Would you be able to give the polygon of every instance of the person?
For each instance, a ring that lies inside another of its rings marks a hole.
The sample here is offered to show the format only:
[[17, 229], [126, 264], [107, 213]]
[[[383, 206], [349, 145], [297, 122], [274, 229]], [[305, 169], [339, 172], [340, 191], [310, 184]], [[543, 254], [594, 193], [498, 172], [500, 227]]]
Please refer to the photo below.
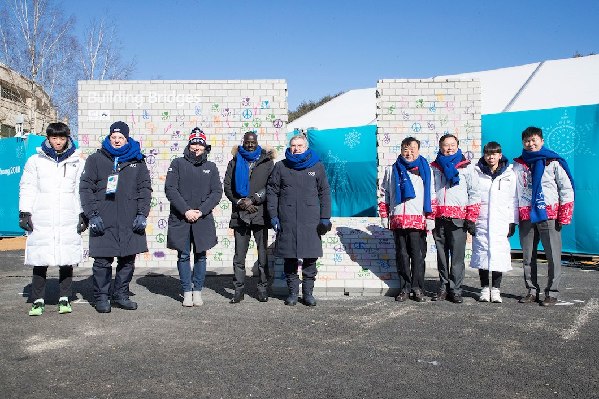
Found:
[[466, 234], [475, 235], [475, 222], [478, 217], [480, 206], [480, 195], [478, 191], [478, 175], [470, 161], [466, 159], [458, 147], [459, 142], [456, 136], [452, 134], [444, 134], [439, 141], [439, 151], [435, 160], [431, 164], [434, 177], [436, 198], [438, 203], [433, 234], [437, 250], [437, 263], [440, 279], [439, 289], [432, 299], [437, 302], [447, 299], [455, 303], [463, 303], [461, 286], [464, 278], [465, 266], [464, 260], [465, 256]]
[[[212, 211], [218, 204], [222, 196], [222, 191], [218, 170], [215, 164], [207, 160], [212, 147], [206, 143], [206, 134], [197, 126], [192, 131], [182, 157], [174, 159], [171, 163], [166, 176], [165, 191], [167, 198], [170, 202], [170, 212], [168, 221], [167, 248], [177, 250], [177, 266], [183, 293], [183, 306], [188, 307], [204, 305], [201, 293], [204, 283], [206, 271], [206, 251], [217, 244], [216, 228]], [[194, 263], [192, 271], [190, 261], [192, 244], [194, 252]]]
[[234, 230], [235, 248], [235, 253], [233, 261], [233, 282], [235, 289], [234, 297], [229, 301], [234, 304], [240, 302], [244, 299], [245, 279], [246, 275], [245, 262], [251, 235], [253, 234], [258, 249], [258, 263], [259, 281], [257, 285], [257, 293], [259, 302], [268, 302], [267, 288], [269, 278], [267, 258], [268, 232], [269, 225], [266, 210], [266, 183], [274, 167], [275, 149], [264, 149], [259, 145], [256, 133], [249, 131], [244, 134], [242, 145], [233, 147], [233, 157], [228, 164], [224, 180], [224, 191], [226, 196], [232, 203], [231, 217], [229, 227]]
[[37, 149], [37, 153], [27, 160], [20, 182], [19, 211], [19, 226], [27, 232], [24, 264], [33, 267], [31, 290], [32, 307], [29, 311], [30, 316], [41, 316], [45, 309], [45, 292], [47, 272], [48, 267], [59, 267], [59, 293], [58, 310], [59, 314], [67, 314], [73, 312], [70, 300], [72, 289], [73, 266], [77, 266], [83, 259], [82, 241], [80, 234], [87, 228], [86, 221], [82, 214], [78, 191], [83, 165], [79, 151], [70, 135], [70, 128], [60, 121], [48, 125], [46, 131], [47, 137]]
[[574, 207], [574, 181], [566, 160], [558, 154], [545, 147], [542, 130], [537, 127], [528, 127], [522, 133], [523, 150], [521, 156], [515, 159], [514, 171], [517, 177], [517, 189], [519, 220], [519, 236], [523, 254], [523, 263], [524, 277], [527, 294], [520, 299], [519, 303], [534, 303], [539, 301], [539, 285], [537, 275], [537, 247], [540, 240], [542, 243], [548, 263], [548, 277], [542, 306], [552, 306], [558, 302], [559, 286], [561, 275], [561, 257], [562, 247], [561, 232], [562, 226], [571, 223]]
[[[479, 302], [502, 303], [500, 288], [503, 273], [512, 269], [511, 265], [510, 244], [508, 238], [514, 235], [518, 218], [516, 198], [516, 177], [512, 166], [502, 152], [501, 144], [492, 141], [483, 146], [483, 155], [475, 166], [479, 179], [479, 190], [481, 197], [481, 203], [480, 212], [475, 225], [476, 232], [473, 238], [470, 267], [478, 269], [481, 286]], [[489, 274], [491, 274], [491, 289], [489, 285]]]
[[286, 305], [293, 306], [297, 304], [299, 293], [298, 260], [303, 258], [302, 271], [302, 295], [303, 303], [308, 306], [316, 306], [316, 301], [313, 295], [313, 290], [317, 271], [316, 260], [323, 255], [321, 236], [331, 229], [331, 206], [330, 189], [324, 167], [316, 153], [308, 147], [307, 137], [302, 134], [292, 137], [286, 150], [284, 160], [276, 163], [267, 184], [267, 209], [271, 220], [271, 224], [277, 235], [275, 244], [274, 255], [284, 259], [284, 271], [289, 293], [285, 301]]
[[150, 209], [151, 195], [152, 190], [150, 176], [139, 142], [130, 137], [128, 124], [118, 120], [110, 126], [109, 133], [102, 142], [101, 148], [87, 158], [80, 182], [80, 193], [82, 208], [89, 221], [90, 236], [89, 241], [89, 255], [94, 258], [92, 269], [92, 278], [96, 312], [107, 313], [111, 312], [110, 291], [112, 276], [112, 263], [117, 257], [117, 266], [112, 295], [113, 305], [128, 310], [137, 310], [137, 304], [129, 299], [129, 285], [133, 275], [136, 255], [148, 251], [145, 230]]
[[434, 214], [437, 200], [430, 195], [434, 192], [434, 180], [430, 166], [426, 159], [419, 154], [420, 142], [413, 137], [407, 137], [401, 143], [401, 152], [394, 164], [386, 168], [383, 180], [379, 188], [379, 212], [383, 227], [392, 229], [395, 243], [396, 265], [399, 277], [400, 291], [395, 300], [399, 302], [405, 302], [412, 292], [415, 302], [425, 302], [424, 289], [425, 259], [427, 246], [426, 241], [426, 233], [434, 228]]

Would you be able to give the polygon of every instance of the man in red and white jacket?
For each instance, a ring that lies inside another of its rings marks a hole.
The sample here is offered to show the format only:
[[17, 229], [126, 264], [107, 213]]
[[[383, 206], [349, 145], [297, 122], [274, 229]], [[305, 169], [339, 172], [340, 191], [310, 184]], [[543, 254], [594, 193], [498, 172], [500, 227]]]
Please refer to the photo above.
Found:
[[401, 142], [401, 154], [393, 165], [386, 167], [384, 178], [379, 188], [379, 213], [383, 227], [392, 229], [394, 235], [396, 258], [396, 263], [400, 284], [400, 292], [395, 299], [399, 302], [403, 302], [408, 299], [411, 291], [416, 302], [425, 302], [424, 291], [424, 281], [426, 246], [426, 231], [434, 228], [434, 214], [436, 203], [434, 196], [434, 182], [430, 167], [425, 158], [419, 155], [420, 142], [411, 136]]
[[525, 282], [528, 293], [520, 299], [520, 303], [536, 303], [539, 299], [539, 285], [537, 279], [537, 247], [540, 240], [542, 242], [548, 263], [548, 278], [542, 306], [550, 306], [557, 303], [561, 273], [561, 253], [562, 249], [561, 228], [571, 222], [574, 206], [574, 182], [566, 161], [558, 154], [544, 147], [542, 129], [535, 127], [529, 127], [522, 132], [523, 151], [521, 156], [515, 159], [514, 168], [517, 178], [517, 187], [520, 241], [523, 253], [523, 265]]
[[435, 161], [431, 163], [434, 179], [437, 204], [433, 234], [437, 249], [437, 262], [440, 280], [440, 286], [433, 300], [440, 301], [447, 299], [455, 303], [463, 303], [461, 286], [464, 278], [465, 266], [464, 262], [467, 233], [475, 235], [475, 222], [479, 216], [481, 198], [478, 188], [478, 175], [473, 165], [462, 155], [457, 137], [451, 134], [446, 134], [439, 139], [439, 152]]

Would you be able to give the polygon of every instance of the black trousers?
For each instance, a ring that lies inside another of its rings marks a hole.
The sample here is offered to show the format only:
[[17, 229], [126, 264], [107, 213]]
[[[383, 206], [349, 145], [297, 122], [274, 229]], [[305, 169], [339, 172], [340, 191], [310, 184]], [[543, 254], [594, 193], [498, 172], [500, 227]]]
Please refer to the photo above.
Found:
[[[47, 276], [47, 266], [33, 266], [32, 289], [31, 299], [33, 301], [45, 298], [45, 291]], [[73, 269], [72, 265], [59, 266], [59, 289], [60, 297], [70, 297], [72, 294], [72, 287]]]
[[[115, 257], [98, 257], [94, 259], [92, 268], [93, 276], [93, 281], [94, 297], [96, 301], [102, 301], [107, 300], [111, 297], [110, 289], [112, 277], [112, 263]], [[117, 258], [117, 267], [114, 282], [114, 290], [111, 296], [115, 299], [127, 299], [129, 296], [129, 285], [133, 276], [135, 260], [136, 255], [131, 255]]]
[[[298, 261], [296, 258], [284, 258], [284, 271], [288, 287], [290, 294], [297, 294], [299, 291]], [[316, 264], [317, 258], [304, 258], [302, 265], [302, 276], [303, 290], [308, 291], [311, 295], [313, 288], [317, 273], [317, 268]]]
[[251, 237], [253, 235], [257, 246], [258, 256], [258, 262], [259, 280], [257, 286], [258, 291], [266, 293], [269, 277], [267, 254], [268, 228], [261, 226], [241, 226], [234, 229], [235, 247], [235, 252], [233, 260], [233, 269], [234, 273], [233, 282], [235, 290], [243, 290], [245, 285], [246, 269], [246, 257]]
[[463, 226], [463, 219], [452, 219], [436, 218], [436, 226], [433, 231], [433, 235], [437, 249], [437, 264], [440, 280], [440, 289], [446, 290], [455, 294], [461, 294], [461, 286], [464, 278], [465, 268], [464, 257], [465, 259], [466, 230]]
[[[500, 288], [502, 277], [502, 272], [494, 271], [491, 272], [491, 277], [492, 287], [495, 288]], [[481, 287], [488, 287], [489, 285], [489, 270], [487, 270], [479, 269], [479, 276], [481, 284]]]
[[424, 285], [425, 266], [426, 244], [426, 231], [413, 229], [395, 229], [393, 232], [395, 244], [396, 260], [396, 265], [399, 277], [400, 285], [400, 291], [408, 293], [417, 290], [424, 291]]

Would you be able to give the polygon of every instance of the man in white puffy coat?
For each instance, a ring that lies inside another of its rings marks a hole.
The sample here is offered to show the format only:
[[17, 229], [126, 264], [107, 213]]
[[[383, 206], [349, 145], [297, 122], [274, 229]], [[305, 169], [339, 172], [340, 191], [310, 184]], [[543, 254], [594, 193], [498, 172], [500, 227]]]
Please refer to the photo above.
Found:
[[70, 135], [70, 130], [66, 124], [60, 122], [49, 124], [46, 131], [47, 138], [37, 150], [37, 154], [33, 155], [27, 160], [20, 183], [19, 213], [19, 225], [28, 232], [25, 253], [25, 264], [33, 267], [31, 300], [34, 302], [28, 315], [39, 316], [44, 312], [47, 267], [59, 267], [59, 277], [60, 295], [58, 309], [61, 314], [72, 312], [70, 302], [73, 267], [82, 261], [82, 243], [80, 234], [87, 226], [83, 216], [79, 198], [79, 182], [83, 167], [83, 163]]
[[426, 232], [432, 230], [434, 226], [434, 214], [436, 203], [434, 196], [434, 179], [429, 165], [425, 158], [419, 155], [420, 142], [411, 136], [401, 142], [401, 154], [393, 165], [386, 167], [384, 178], [379, 188], [379, 212], [383, 227], [391, 229], [394, 235], [396, 259], [396, 265], [399, 277], [400, 291], [395, 299], [399, 302], [403, 302], [408, 299], [411, 291], [416, 302], [426, 302], [424, 295], [424, 282], [426, 247]]
[[439, 139], [439, 152], [434, 162], [431, 163], [434, 177], [437, 208], [433, 233], [437, 249], [437, 263], [440, 280], [440, 286], [433, 300], [440, 301], [447, 299], [455, 303], [463, 303], [461, 285], [463, 281], [465, 269], [464, 260], [465, 256], [466, 234], [475, 235], [475, 222], [478, 217], [480, 206], [480, 194], [478, 190], [478, 176], [472, 164], [462, 155], [457, 137], [451, 134], [446, 134]]
[[[516, 177], [512, 166], [503, 154], [499, 143], [493, 141], [486, 144], [483, 149], [483, 155], [475, 167], [479, 177], [479, 191], [481, 195], [481, 204], [479, 216], [476, 222], [476, 230], [472, 245], [472, 255], [470, 266], [478, 269], [481, 285], [481, 294], [478, 301], [501, 303], [500, 286], [503, 273], [512, 269], [511, 265], [510, 244], [508, 238], [514, 234], [518, 216], [516, 196]], [[489, 278], [491, 273], [491, 282]]]
[[514, 170], [517, 176], [517, 187], [520, 241], [523, 253], [523, 264], [525, 283], [528, 293], [520, 299], [521, 303], [538, 303], [540, 287], [537, 280], [537, 247], [540, 240], [542, 242], [548, 264], [548, 277], [542, 306], [549, 306], [557, 304], [561, 274], [561, 254], [562, 250], [561, 227], [571, 222], [574, 208], [574, 182], [567, 163], [560, 155], [544, 147], [542, 129], [535, 127], [529, 127], [522, 132], [523, 151], [521, 156], [515, 159]]

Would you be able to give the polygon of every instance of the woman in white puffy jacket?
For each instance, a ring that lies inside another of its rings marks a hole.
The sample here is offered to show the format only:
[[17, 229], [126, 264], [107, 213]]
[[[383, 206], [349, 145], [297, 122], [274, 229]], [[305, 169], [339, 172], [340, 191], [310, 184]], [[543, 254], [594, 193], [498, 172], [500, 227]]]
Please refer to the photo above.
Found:
[[20, 183], [19, 216], [19, 226], [28, 232], [25, 253], [25, 265], [33, 266], [32, 295], [33, 305], [28, 315], [35, 316], [41, 315], [46, 307], [44, 301], [47, 266], [59, 267], [60, 296], [58, 306], [59, 314], [70, 313], [72, 309], [69, 300], [71, 293], [73, 267], [82, 261], [82, 245], [80, 233], [87, 227], [81, 209], [79, 197], [79, 184], [83, 163], [70, 135], [70, 130], [66, 124], [59, 122], [49, 124], [46, 131], [47, 138], [37, 150], [37, 154], [33, 155], [27, 160]]
[[[508, 239], [515, 233], [515, 225], [518, 220], [518, 212], [516, 192], [516, 176], [506, 157], [502, 155], [501, 145], [493, 141], [486, 144], [483, 149], [483, 156], [478, 162], [475, 168], [479, 176], [479, 191], [481, 195], [481, 206], [479, 215], [476, 221], [476, 233], [473, 237], [471, 267], [479, 269], [479, 274], [482, 290], [478, 301], [485, 302], [502, 302], [500, 294], [500, 286], [503, 272], [511, 270], [510, 245]], [[489, 274], [491, 274], [491, 289], [489, 285]]]

